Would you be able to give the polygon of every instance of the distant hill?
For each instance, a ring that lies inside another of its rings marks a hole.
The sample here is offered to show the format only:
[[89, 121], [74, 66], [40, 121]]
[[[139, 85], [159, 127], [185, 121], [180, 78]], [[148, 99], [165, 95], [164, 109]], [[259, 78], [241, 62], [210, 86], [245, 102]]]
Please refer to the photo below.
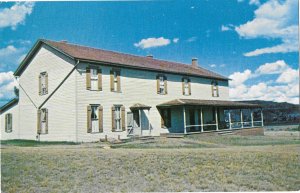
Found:
[[298, 104], [293, 104], [285, 102], [276, 102], [270, 101], [256, 100], [252, 100], [250, 101], [241, 101], [239, 102], [243, 102], [262, 105], [264, 114], [264, 121], [265, 125], [271, 125], [290, 124], [299, 124], [300, 122], [300, 105]]

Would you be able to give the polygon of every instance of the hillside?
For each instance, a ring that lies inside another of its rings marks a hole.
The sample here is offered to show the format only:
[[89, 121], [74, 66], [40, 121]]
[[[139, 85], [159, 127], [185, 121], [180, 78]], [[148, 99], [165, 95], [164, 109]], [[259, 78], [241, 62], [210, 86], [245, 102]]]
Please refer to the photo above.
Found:
[[299, 124], [300, 122], [300, 105], [293, 104], [285, 102], [261, 101], [263, 100], [254, 100], [250, 101], [240, 101], [243, 102], [255, 104], [259, 104], [262, 105], [264, 114], [264, 119], [265, 125], [269, 125], [290, 124]]

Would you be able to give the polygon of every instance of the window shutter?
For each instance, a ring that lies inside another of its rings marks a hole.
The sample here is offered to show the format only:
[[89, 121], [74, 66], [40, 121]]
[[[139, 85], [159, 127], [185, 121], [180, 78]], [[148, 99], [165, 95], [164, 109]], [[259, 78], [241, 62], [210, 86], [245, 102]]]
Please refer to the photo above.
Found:
[[47, 135], [48, 133], [48, 109], [45, 109], [45, 112], [46, 116], [45, 114], [46, 118], [46, 122], [45, 131]]
[[5, 114], [5, 132], [8, 132], [8, 114]]
[[103, 131], [103, 108], [104, 107], [100, 106], [98, 108], [98, 114], [99, 128], [99, 132], [102, 133]]
[[182, 78], [182, 94], [185, 95], [185, 84], [184, 80], [186, 79]]
[[87, 67], [86, 70], [86, 88], [87, 90], [91, 90], [91, 72], [89, 67]]
[[41, 111], [39, 108], [37, 111], [37, 133], [40, 134], [41, 134]]
[[125, 108], [123, 105], [121, 108], [121, 116], [122, 126], [122, 130], [125, 131], [126, 130], [125, 119]]
[[164, 120], [164, 110], [162, 110], [160, 111], [161, 115], [161, 128], [164, 128], [165, 125]]
[[114, 91], [114, 72], [112, 69], [110, 72], [110, 85], [111, 91]]
[[218, 98], [219, 96], [219, 91], [218, 82], [216, 82], [217, 95]]
[[98, 90], [101, 91], [102, 91], [102, 69], [98, 68], [100, 69], [97, 69], [98, 75]]
[[212, 81], [211, 83], [211, 87], [212, 97], [214, 97], [214, 82]]
[[158, 75], [156, 76], [157, 88], [157, 94], [160, 94], [160, 80]]
[[48, 94], [48, 73], [45, 74], [45, 78], [46, 90], [46, 94]]
[[117, 75], [117, 92], [121, 92], [121, 88], [120, 75], [120, 71], [116, 71]]
[[164, 84], [165, 94], [168, 94], [168, 90], [167, 87], [168, 89], [167, 84], [167, 78], [168, 77], [164, 76]]
[[92, 129], [91, 116], [92, 110], [90, 105], [88, 105], [87, 108], [87, 133], [91, 133]]
[[191, 95], [191, 81], [192, 80], [188, 79], [188, 85], [189, 95]]
[[39, 76], [39, 86], [38, 84], [39, 95], [41, 95], [41, 73]]
[[111, 109], [112, 113], [112, 131], [114, 132], [116, 130], [115, 119], [115, 108], [113, 105]]

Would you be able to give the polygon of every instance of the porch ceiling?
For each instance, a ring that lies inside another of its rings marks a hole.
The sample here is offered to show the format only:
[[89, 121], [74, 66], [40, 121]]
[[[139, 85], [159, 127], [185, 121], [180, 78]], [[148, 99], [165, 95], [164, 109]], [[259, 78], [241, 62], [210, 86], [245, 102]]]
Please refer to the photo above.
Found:
[[210, 106], [223, 107], [231, 109], [236, 108], [261, 108], [261, 105], [255, 104], [246, 103], [233, 101], [215, 100], [208, 100], [190, 99], [176, 99], [157, 105], [157, 107], [164, 107], [183, 106]]
[[133, 105], [129, 108], [133, 110], [142, 109], [150, 109], [151, 107], [152, 106], [145, 105], [143, 104], [137, 103]]

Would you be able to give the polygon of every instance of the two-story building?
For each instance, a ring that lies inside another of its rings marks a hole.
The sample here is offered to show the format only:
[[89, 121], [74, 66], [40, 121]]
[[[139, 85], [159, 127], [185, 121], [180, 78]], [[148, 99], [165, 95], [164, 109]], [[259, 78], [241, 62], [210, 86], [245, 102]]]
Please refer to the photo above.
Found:
[[70, 44], [64, 41], [60, 42], [45, 40], [38, 40], [14, 73], [19, 85], [19, 97], [0, 108], [1, 139], [37, 139], [47, 141], [73, 141], [80, 142], [97, 141], [101, 138], [126, 138], [131, 135], [158, 136], [164, 133], [178, 133], [187, 134], [195, 132], [202, 132], [248, 128], [254, 128], [263, 126], [262, 112], [257, 105], [231, 101], [229, 99], [228, 78], [198, 66], [196, 58], [192, 59], [192, 65], [155, 59], [151, 56], [137, 56]]

